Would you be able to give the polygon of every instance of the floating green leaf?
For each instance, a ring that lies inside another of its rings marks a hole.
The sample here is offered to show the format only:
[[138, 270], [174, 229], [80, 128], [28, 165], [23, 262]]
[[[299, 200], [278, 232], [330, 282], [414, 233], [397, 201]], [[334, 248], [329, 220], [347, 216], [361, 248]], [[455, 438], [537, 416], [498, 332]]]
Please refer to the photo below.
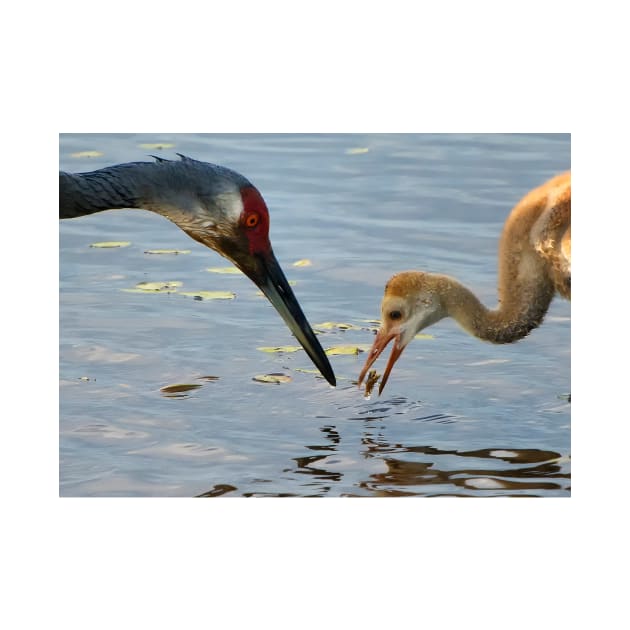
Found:
[[345, 153], [349, 155], [353, 155], [364, 154], [368, 152], [370, 148], [364, 147], [354, 147], [356, 148], [351, 148], [347, 149]]
[[150, 150], [154, 150], [169, 149], [175, 147], [175, 145], [170, 143], [144, 143], [137, 145], [141, 148]]
[[200, 388], [203, 385], [199, 384], [187, 384], [181, 383], [179, 384], [175, 384], [164, 386], [160, 388], [160, 392], [167, 394], [174, 393], [179, 393], [188, 391]]
[[76, 158], [87, 158], [98, 157], [103, 156], [103, 153], [99, 151], [92, 150], [90, 151], [84, 151], [76, 152], [71, 154], [71, 157]]
[[341, 345], [337, 346], [331, 347], [325, 350], [327, 355], [357, 355], [365, 350], [363, 348], [357, 345]]
[[272, 374], [257, 375], [251, 379], [258, 382], [269, 383], [287, 383], [292, 380], [290, 376], [279, 373], [270, 373]]
[[151, 293], [162, 292], [166, 292], [168, 293], [177, 291], [177, 287], [182, 286], [182, 281], [168, 281], [166, 282], [144, 282], [138, 283], [133, 289], [122, 289], [122, 291], [129, 292]]
[[420, 333], [419, 333], [414, 336], [414, 339], [434, 339], [434, 336], [430, 334]]
[[221, 377], [208, 375], [209, 376], [203, 376], [197, 377], [197, 380], [213, 381], [212, 382], [219, 380], [219, 378]]
[[277, 347], [258, 347], [257, 350], [268, 353], [290, 353], [302, 350], [301, 346], [279, 346]]
[[179, 292], [180, 295], [192, 297], [201, 300], [231, 299], [235, 299], [236, 295], [235, 293], [228, 291], [199, 291], [195, 292]]
[[293, 263], [293, 266], [298, 267], [302, 267], [311, 266], [312, 262], [308, 259], [302, 259]]
[[362, 328], [352, 324], [336, 322], [322, 322], [324, 323], [316, 324], [314, 327], [318, 329], [327, 330], [336, 329], [345, 330], [352, 329], [356, 330], [360, 330]]
[[208, 268], [205, 270], [212, 273], [225, 274], [239, 274], [243, 273], [236, 267], [232, 266], [225, 267], [214, 267]]
[[157, 249], [153, 250], [145, 250], [144, 253], [147, 254], [176, 254], [174, 255], [183, 254], [190, 254], [191, 250], [164, 249], [163, 249]]
[[98, 242], [90, 244], [90, 247], [97, 248], [111, 248], [126, 247], [132, 244], [131, 242], [125, 241], [116, 242], [112, 241], [110, 242]]

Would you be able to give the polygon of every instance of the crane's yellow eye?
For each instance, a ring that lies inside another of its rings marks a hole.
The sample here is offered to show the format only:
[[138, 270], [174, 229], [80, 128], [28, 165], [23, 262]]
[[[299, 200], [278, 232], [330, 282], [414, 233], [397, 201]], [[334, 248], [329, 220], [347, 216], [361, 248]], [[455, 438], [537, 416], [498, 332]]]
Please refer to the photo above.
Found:
[[257, 226], [259, 222], [260, 216], [256, 213], [251, 213], [246, 217], [245, 222], [245, 224], [247, 228], [253, 228]]

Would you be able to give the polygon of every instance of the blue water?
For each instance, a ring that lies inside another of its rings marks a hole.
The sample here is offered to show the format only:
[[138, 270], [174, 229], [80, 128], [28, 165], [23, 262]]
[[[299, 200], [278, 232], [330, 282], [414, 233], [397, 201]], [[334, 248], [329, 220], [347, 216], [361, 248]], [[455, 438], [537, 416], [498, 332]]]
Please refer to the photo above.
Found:
[[[60, 495], [65, 496], [303, 496], [496, 495], [570, 496], [570, 334], [570, 303], [555, 299], [543, 325], [520, 343], [504, 346], [488, 345], [468, 336], [448, 319], [425, 331], [434, 337], [412, 341], [398, 362], [382, 395], [366, 400], [354, 384], [366, 355], [330, 357], [339, 381], [335, 390], [309, 371], [313, 367], [303, 351], [280, 356], [256, 350], [261, 346], [293, 345], [294, 340], [275, 311], [245, 276], [213, 274], [205, 269], [231, 264], [190, 238], [164, 218], [139, 210], [119, 210], [60, 222]], [[66, 134], [60, 136], [60, 169], [79, 172], [127, 161], [146, 160], [150, 153], [174, 159], [176, 152], [230, 167], [246, 175], [261, 190], [271, 212], [271, 238], [275, 252], [311, 324], [343, 322], [362, 327], [379, 316], [384, 283], [396, 270], [421, 269], [457, 276], [488, 305], [496, 304], [497, 241], [509, 210], [529, 190], [571, 165], [569, 135], [424, 134], [420, 135], [192, 135]], [[231, 290], [235, 300], [201, 302], [177, 293], [149, 295], [121, 291], [144, 281], [182, 281], [181, 290]], [[374, 334], [367, 329], [322, 331], [321, 345], [370, 344]], [[197, 383], [203, 386], [176, 397], [166, 397], [159, 388], [174, 383]], [[273, 371], [291, 375], [291, 383], [263, 384], [251, 379]], [[91, 242], [132, 241], [128, 248], [91, 249]], [[190, 249], [189, 255], [149, 255], [151, 249]], [[172, 149], [141, 149], [140, 143], [173, 143]], [[293, 261], [310, 258], [312, 267], [293, 267]], [[99, 151], [100, 157], [72, 157], [82, 151]], [[383, 372], [385, 356], [375, 366]]]

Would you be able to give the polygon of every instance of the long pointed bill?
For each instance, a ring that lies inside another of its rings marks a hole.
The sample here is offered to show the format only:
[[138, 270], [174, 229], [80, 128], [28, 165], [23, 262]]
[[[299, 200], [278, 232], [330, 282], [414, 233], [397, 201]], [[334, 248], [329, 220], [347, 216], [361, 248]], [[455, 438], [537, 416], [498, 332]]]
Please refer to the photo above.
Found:
[[255, 274], [248, 274], [261, 290], [278, 312], [320, 372], [332, 386], [336, 386], [336, 379], [332, 368], [328, 359], [305, 316], [277, 260], [272, 251], [269, 255], [257, 257], [261, 264], [261, 269]]
[[400, 346], [400, 334], [395, 332], [385, 332], [380, 328], [375, 340], [369, 353], [365, 364], [359, 376], [358, 385], [361, 385], [369, 369], [380, 355], [391, 340], [395, 340], [389, 360], [379, 386], [379, 395], [381, 394], [389, 377], [389, 375], [394, 365], [404, 350], [404, 346]]

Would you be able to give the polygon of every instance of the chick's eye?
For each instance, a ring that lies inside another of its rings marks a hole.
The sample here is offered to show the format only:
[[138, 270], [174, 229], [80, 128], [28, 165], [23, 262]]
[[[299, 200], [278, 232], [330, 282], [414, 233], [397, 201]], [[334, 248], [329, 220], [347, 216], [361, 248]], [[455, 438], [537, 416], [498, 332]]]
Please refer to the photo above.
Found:
[[257, 226], [259, 222], [260, 218], [258, 214], [256, 213], [249, 213], [245, 219], [245, 226], [248, 228], [253, 228]]
[[398, 320], [401, 319], [402, 315], [401, 311], [398, 310], [394, 310], [389, 313], [389, 315], [390, 319], [394, 320]]

